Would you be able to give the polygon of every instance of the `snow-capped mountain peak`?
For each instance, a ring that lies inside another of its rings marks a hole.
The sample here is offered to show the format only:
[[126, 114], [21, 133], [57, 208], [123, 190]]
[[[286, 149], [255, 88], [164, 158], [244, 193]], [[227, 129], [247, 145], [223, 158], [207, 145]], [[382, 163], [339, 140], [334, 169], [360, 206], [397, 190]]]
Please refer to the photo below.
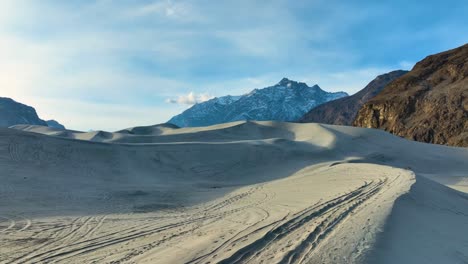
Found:
[[228, 96], [216, 97], [210, 100], [211, 102], [211, 100], [215, 103], [217, 103], [223, 105], [227, 105], [232, 103], [238, 100], [242, 96], [236, 96], [226, 95]]
[[310, 87], [305, 83], [293, 81], [284, 77], [280, 82], [275, 85], [261, 89], [254, 89], [249, 93], [239, 96], [226, 96], [214, 98], [205, 102], [196, 104], [182, 113], [172, 118], [168, 122], [181, 127], [204, 126], [228, 122], [244, 120], [263, 120], [286, 121], [296, 121], [313, 108], [323, 103], [346, 96], [348, 95], [343, 92], [333, 93], [325, 92], [317, 85]]

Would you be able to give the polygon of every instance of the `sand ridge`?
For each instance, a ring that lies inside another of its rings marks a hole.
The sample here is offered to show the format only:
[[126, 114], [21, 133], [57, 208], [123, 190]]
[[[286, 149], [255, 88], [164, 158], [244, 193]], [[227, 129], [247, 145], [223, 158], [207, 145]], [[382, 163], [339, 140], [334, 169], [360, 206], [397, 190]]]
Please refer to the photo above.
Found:
[[[198, 128], [180, 128], [162, 125], [126, 129], [114, 133], [63, 131], [31, 126], [0, 130], [0, 181], [0, 263], [263, 263], [395, 263], [454, 263], [466, 261], [468, 255], [467, 240], [459, 230], [467, 230], [468, 196], [463, 192], [468, 178], [468, 150], [408, 141], [378, 130], [328, 125], [249, 121]], [[439, 225], [441, 220], [452, 225]]]

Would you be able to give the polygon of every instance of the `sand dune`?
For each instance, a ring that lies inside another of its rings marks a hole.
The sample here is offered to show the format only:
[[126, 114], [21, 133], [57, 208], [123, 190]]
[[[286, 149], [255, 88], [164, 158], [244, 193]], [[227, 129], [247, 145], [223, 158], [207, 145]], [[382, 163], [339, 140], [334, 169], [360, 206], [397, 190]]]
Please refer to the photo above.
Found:
[[96, 132], [61, 131], [37, 126], [20, 126], [0, 131], [0, 263], [310, 263], [466, 263], [468, 259], [468, 239], [464, 230], [468, 230], [468, 195], [462, 191], [468, 191], [468, 149], [425, 144], [402, 139], [378, 130], [316, 124], [300, 124], [269, 122], [236, 122], [214, 126], [197, 128], [179, 128], [162, 125], [126, 129], [113, 133], [100, 131]]

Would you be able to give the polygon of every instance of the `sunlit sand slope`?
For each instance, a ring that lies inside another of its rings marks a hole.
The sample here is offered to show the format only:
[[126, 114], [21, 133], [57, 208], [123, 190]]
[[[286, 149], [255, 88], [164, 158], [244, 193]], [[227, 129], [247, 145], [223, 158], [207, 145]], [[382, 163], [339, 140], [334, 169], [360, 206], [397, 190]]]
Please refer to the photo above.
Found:
[[296, 124], [269, 122], [237, 122], [209, 127], [181, 129], [166, 125], [132, 128], [113, 133], [97, 132], [58, 131], [43, 127], [23, 126], [0, 130], [0, 263], [9, 263], [464, 263], [468, 261], [468, 238], [464, 231], [468, 229], [468, 197], [464, 192], [468, 186], [468, 150], [408, 141], [377, 130], [315, 124]]

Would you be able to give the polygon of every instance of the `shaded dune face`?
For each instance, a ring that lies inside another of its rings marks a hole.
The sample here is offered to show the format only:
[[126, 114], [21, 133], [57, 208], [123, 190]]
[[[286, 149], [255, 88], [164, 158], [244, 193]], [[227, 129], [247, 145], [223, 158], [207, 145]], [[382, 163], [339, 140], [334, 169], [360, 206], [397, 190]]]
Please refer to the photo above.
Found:
[[[386, 259], [410, 260], [414, 263], [429, 257], [446, 264], [454, 258], [462, 258], [467, 239], [456, 230], [467, 230], [468, 198], [462, 193], [468, 185], [468, 150], [408, 141], [379, 130], [330, 125], [271, 122], [235, 122], [215, 126], [195, 128], [179, 128], [162, 125], [126, 129], [114, 133], [100, 132], [59, 131], [38, 126], [19, 126], [14, 129], [0, 129], [0, 233], [0, 262], [15, 263], [77, 263], [100, 262], [143, 263], [258, 263], [265, 261], [276, 263], [381, 263]], [[429, 224], [417, 225], [418, 221], [409, 221], [411, 233], [402, 224], [409, 212]], [[428, 235], [420, 240], [409, 237], [414, 233]], [[436, 202], [436, 206], [426, 199], [427, 194]], [[406, 257], [410, 249], [419, 254]], [[453, 225], [441, 225], [438, 218]], [[431, 246], [423, 241], [433, 241]]]
[[[55, 130], [41, 127], [17, 127], [30, 131], [34, 131], [54, 136], [45, 137], [37, 133], [31, 133], [12, 130], [2, 130], [2, 139], [4, 144], [2, 150], [3, 166], [11, 175], [5, 175], [5, 183], [17, 184], [23, 174], [33, 185], [24, 185], [19, 189], [25, 196], [24, 201], [43, 194], [44, 190], [55, 188], [54, 192], [48, 193], [51, 203], [66, 207], [69, 201], [64, 201], [60, 196], [72, 193], [83, 195], [85, 199], [76, 201], [77, 206], [83, 206], [83, 210], [87, 210], [94, 205], [89, 203], [90, 199], [108, 195], [114, 197], [114, 193], [135, 193], [142, 191], [150, 194], [156, 189], [155, 195], [165, 192], [179, 193], [178, 189], [188, 188], [189, 193], [191, 186], [211, 186], [216, 187], [245, 185], [285, 177], [298, 168], [280, 168], [274, 172], [262, 173], [255, 177], [251, 176], [274, 165], [289, 160], [294, 163], [303, 164], [309, 154], [317, 153], [333, 140], [333, 135], [324, 135], [319, 143], [324, 145], [309, 146], [307, 142], [295, 142], [296, 136], [304, 141], [308, 138], [287, 130], [288, 125], [278, 125], [274, 127], [252, 123], [238, 123], [225, 127], [221, 126], [198, 132], [176, 130], [177, 134], [158, 136], [138, 136], [97, 131], [86, 133], [70, 131], [55, 134]], [[326, 131], [318, 126], [316, 130], [326, 134]], [[135, 206], [140, 206], [138, 199]], [[20, 204], [21, 196], [16, 202]], [[24, 203], [31, 207], [32, 203]]]

